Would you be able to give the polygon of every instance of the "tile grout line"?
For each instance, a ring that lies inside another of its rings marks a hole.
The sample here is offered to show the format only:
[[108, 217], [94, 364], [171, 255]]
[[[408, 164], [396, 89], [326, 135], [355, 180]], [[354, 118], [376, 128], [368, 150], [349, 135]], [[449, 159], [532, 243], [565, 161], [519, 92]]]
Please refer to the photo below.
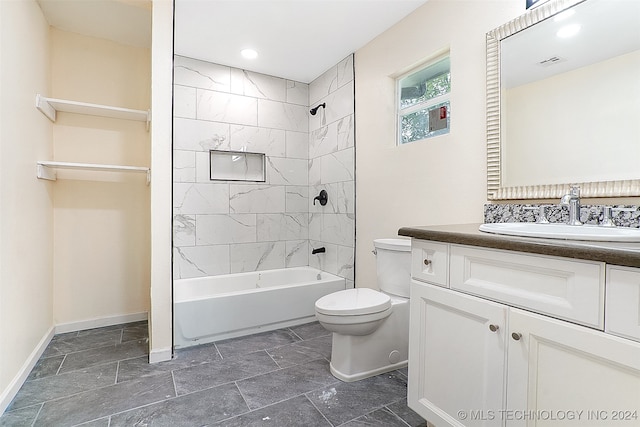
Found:
[[304, 396], [311, 404], [321, 415], [329, 424], [330, 425], [335, 427], [334, 425], [325, 415], [317, 406], [307, 395], [307, 394], [312, 392], [316, 390], [313, 390], [303, 394]]
[[60, 375], [60, 370], [61, 370], [64, 363], [66, 359], [67, 355], [68, 354], [64, 354], [61, 362], [56, 371], [55, 375], [52, 376], [56, 376]]
[[401, 401], [402, 401], [403, 398], [401, 398], [394, 402], [392, 402], [386, 405], [385, 405], [384, 409], [385, 408], [395, 416], [402, 422], [408, 426], [409, 427], [411, 427], [408, 422], [407, 422], [388, 406]]
[[38, 411], [31, 424], [32, 427], [36, 424], [35, 423], [39, 416], [44, 406], [44, 402], [40, 404], [40, 409]]
[[222, 354], [219, 349], [216, 342], [213, 342], [213, 345], [221, 359], [222, 360], [224, 360], [224, 356], [223, 358]]
[[116, 364], [116, 371], [114, 380], [114, 384], [112, 385], [118, 384], [118, 380], [120, 365], [121, 360], [118, 360]]
[[176, 383], [175, 381], [174, 370], [171, 370], [170, 373], [171, 373], [172, 381], [174, 389], [174, 393], [176, 398], [179, 396], [178, 393]]

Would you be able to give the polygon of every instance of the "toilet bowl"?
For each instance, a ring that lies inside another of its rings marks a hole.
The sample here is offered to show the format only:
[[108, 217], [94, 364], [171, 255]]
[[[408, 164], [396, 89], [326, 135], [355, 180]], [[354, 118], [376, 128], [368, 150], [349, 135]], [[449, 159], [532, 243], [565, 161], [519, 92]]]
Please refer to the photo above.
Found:
[[377, 280], [380, 291], [367, 288], [356, 288], [336, 292], [325, 296], [316, 301], [315, 306], [316, 317], [321, 325], [332, 333], [331, 373], [338, 379], [349, 382], [366, 378], [406, 366], [408, 355], [410, 273], [411, 254], [410, 239], [378, 239], [374, 241], [377, 270]]

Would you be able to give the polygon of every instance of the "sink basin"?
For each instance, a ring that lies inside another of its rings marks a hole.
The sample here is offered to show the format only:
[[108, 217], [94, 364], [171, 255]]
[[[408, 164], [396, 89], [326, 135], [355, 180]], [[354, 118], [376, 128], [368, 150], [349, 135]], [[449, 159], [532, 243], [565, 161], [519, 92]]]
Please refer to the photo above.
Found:
[[625, 242], [640, 242], [640, 229], [621, 227], [603, 227], [590, 225], [574, 226], [563, 224], [518, 223], [490, 223], [479, 226], [480, 231], [498, 234], [526, 237], [573, 240], [596, 241]]

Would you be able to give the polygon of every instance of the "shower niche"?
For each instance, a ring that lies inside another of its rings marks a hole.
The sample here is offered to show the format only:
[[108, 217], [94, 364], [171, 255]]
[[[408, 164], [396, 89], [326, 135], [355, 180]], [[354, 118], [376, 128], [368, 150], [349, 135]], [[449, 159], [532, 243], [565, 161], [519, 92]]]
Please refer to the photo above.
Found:
[[235, 181], [262, 182], [266, 182], [265, 163], [265, 153], [256, 153], [241, 151], [232, 151], [210, 150], [210, 180], [215, 181]]

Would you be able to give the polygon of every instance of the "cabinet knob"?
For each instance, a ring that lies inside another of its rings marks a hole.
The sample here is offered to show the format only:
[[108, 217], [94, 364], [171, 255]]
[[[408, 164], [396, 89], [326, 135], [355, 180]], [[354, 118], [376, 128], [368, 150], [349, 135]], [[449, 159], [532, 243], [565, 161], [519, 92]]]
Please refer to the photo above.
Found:
[[497, 325], [491, 324], [490, 323], [489, 328], [491, 332], [495, 332], [499, 330], [499, 326]]
[[521, 339], [522, 338], [522, 334], [521, 333], [513, 332], [511, 335], [513, 339], [517, 341]]
[[424, 264], [425, 266], [429, 266], [431, 264], [431, 260], [427, 259], [424, 259]]

